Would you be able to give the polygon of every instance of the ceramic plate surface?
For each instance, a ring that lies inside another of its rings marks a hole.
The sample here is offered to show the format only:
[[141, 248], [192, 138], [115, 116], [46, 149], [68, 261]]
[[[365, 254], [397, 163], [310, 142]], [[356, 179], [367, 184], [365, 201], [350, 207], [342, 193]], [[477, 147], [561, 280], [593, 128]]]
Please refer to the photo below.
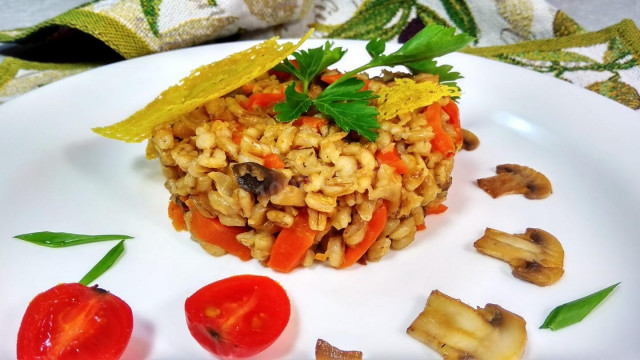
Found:
[[[368, 359], [439, 359], [438, 354], [404, 333], [407, 327], [422, 310], [430, 291], [437, 289], [474, 307], [494, 302], [527, 320], [526, 359], [627, 359], [637, 357], [637, 337], [640, 332], [640, 260], [639, 191], [640, 117], [634, 112], [597, 94], [534, 72], [472, 56], [453, 54], [439, 60], [451, 64], [466, 77], [459, 83], [464, 93], [460, 102], [462, 125], [476, 134], [482, 143], [476, 151], [458, 153], [445, 214], [427, 216], [427, 227], [408, 248], [390, 253], [379, 262], [338, 271], [322, 265], [298, 269], [289, 274], [276, 273], [254, 261], [243, 262], [232, 256], [214, 258], [203, 251], [185, 232], [174, 232], [166, 212], [169, 197], [158, 162], [145, 160], [145, 144], [128, 144], [99, 137], [90, 128], [110, 124], [127, 117], [196, 67], [249, 47], [249, 43], [228, 43], [187, 49], [143, 57], [95, 69], [46, 86], [0, 106], [0, 148], [3, 155], [0, 183], [0, 359], [14, 358], [17, 333], [23, 313], [33, 296], [59, 283], [77, 281], [116, 243], [106, 242], [61, 249], [44, 248], [11, 238], [18, 234], [45, 230], [94, 234], [121, 233], [136, 237], [127, 241], [125, 255], [96, 283], [125, 300], [133, 309], [135, 326], [125, 359], [206, 359], [211, 357], [188, 333], [184, 313], [184, 300], [205, 284], [236, 274], [263, 274], [278, 280], [288, 292], [292, 305], [291, 321], [280, 338], [257, 358], [312, 359], [318, 337], [344, 349], [362, 350]], [[514, 278], [507, 264], [476, 252], [472, 244], [488, 227], [519, 234], [529, 227], [543, 228], [558, 237], [565, 250], [565, 275], [557, 284], [542, 288]], [[475, 179], [493, 175], [496, 164], [513, 163], [530, 166], [549, 176], [554, 192], [548, 199], [533, 201], [518, 195], [492, 199], [475, 185]], [[618, 282], [622, 284], [581, 323], [557, 332], [538, 329], [552, 308]], [[368, 61], [363, 41], [336, 41], [350, 50], [338, 67], [346, 70]], [[305, 46], [318, 46], [320, 41], [309, 41]]]

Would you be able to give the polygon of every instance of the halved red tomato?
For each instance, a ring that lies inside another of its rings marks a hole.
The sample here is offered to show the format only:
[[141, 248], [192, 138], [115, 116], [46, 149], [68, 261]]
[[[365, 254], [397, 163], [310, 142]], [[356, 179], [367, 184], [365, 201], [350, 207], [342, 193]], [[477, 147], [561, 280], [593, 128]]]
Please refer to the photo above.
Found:
[[186, 299], [185, 308], [187, 323], [189, 330], [198, 343], [213, 354], [222, 357], [247, 357], [252, 356], [264, 350], [276, 340], [284, 330], [290, 318], [290, 302], [285, 290], [276, 282], [269, 277], [253, 275], [237, 275], [215, 282], [203, 287]]
[[133, 318], [131, 308], [118, 297], [96, 286], [88, 287], [78, 283], [67, 283], [58, 285], [36, 296], [27, 307], [18, 333], [17, 346], [17, 359], [99, 359], [103, 360], [120, 358], [130, 339], [133, 326]]

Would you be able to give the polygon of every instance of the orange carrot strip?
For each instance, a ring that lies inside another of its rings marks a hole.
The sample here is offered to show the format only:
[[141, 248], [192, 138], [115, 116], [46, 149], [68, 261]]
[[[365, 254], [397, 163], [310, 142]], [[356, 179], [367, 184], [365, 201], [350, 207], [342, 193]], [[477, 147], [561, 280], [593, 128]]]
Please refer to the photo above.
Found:
[[377, 160], [380, 164], [386, 164], [393, 167], [398, 174], [402, 175], [408, 171], [408, 167], [401, 158], [397, 151], [397, 150], [394, 146], [393, 149], [385, 151], [378, 151], [375, 156]]
[[416, 226], [416, 230], [419, 231], [425, 230], [427, 228], [426, 225], [427, 224], [420, 224]]
[[280, 158], [278, 155], [271, 153], [263, 157], [264, 165], [266, 167], [270, 169], [281, 169], [285, 168], [285, 164]]
[[173, 226], [176, 231], [180, 231], [187, 230], [186, 222], [185, 222], [182, 209], [176, 202], [170, 200], [168, 208], [168, 213], [169, 217], [172, 221]]
[[334, 74], [325, 74], [321, 76], [320, 80], [328, 84], [331, 84], [341, 78], [344, 75], [341, 73], [336, 73]]
[[373, 244], [384, 228], [387, 221], [387, 208], [383, 202], [374, 212], [370, 221], [367, 226], [367, 229], [363, 240], [354, 246], [345, 248], [344, 260], [340, 267], [341, 268], [345, 268], [350, 266], [357, 262]]
[[459, 110], [457, 104], [451, 99], [442, 109], [450, 116], [449, 122], [453, 127], [455, 131], [456, 135], [456, 139], [455, 140], [456, 146], [461, 146], [463, 141], [462, 131], [461, 126], [459, 114]]
[[427, 208], [426, 211], [426, 215], [440, 214], [445, 212], [448, 208], [447, 206], [443, 204], [439, 204], [439, 205], [433, 208]]
[[313, 243], [314, 238], [317, 232], [310, 228], [308, 222], [308, 216], [306, 212], [302, 211], [295, 217], [294, 222], [291, 227], [282, 229], [275, 241], [271, 251], [271, 255], [268, 261], [267, 265], [271, 268], [277, 271], [286, 273], [291, 271], [301, 263], [307, 251]]
[[318, 131], [320, 131], [322, 126], [329, 124], [327, 120], [323, 118], [306, 116], [301, 116], [301, 117], [294, 121], [292, 125], [297, 126], [307, 125], [314, 128]]
[[193, 235], [198, 239], [205, 242], [219, 246], [229, 253], [234, 255], [245, 261], [249, 260], [252, 258], [250, 249], [236, 240], [236, 236], [247, 231], [246, 227], [236, 227], [226, 226], [220, 223], [219, 219], [208, 218], [204, 216], [196, 210], [192, 208], [191, 213], [191, 218], [190, 229]]
[[241, 104], [242, 107], [247, 110], [252, 110], [258, 107], [265, 108], [285, 100], [285, 93], [257, 93], [251, 95], [247, 101]]
[[452, 156], [455, 152], [455, 146], [452, 139], [442, 127], [441, 118], [442, 107], [437, 102], [428, 106], [425, 112], [425, 115], [428, 123], [432, 128], [435, 136], [431, 139], [431, 143], [433, 150], [447, 156]]

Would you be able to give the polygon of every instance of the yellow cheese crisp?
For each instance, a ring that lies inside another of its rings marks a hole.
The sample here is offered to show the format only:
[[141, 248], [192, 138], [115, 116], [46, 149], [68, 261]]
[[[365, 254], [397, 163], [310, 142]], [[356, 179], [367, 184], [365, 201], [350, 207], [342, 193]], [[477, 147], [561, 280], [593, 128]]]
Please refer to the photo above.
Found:
[[407, 78], [395, 79], [396, 86], [389, 87], [385, 87], [380, 91], [377, 108], [379, 113], [378, 118], [382, 120], [390, 119], [401, 113], [409, 112], [421, 107], [428, 106], [443, 97], [454, 97], [460, 95], [458, 87], [443, 85], [433, 82], [428, 81], [420, 83], [417, 83], [413, 80]]
[[290, 43], [278, 44], [275, 37], [243, 51], [234, 54], [220, 61], [199, 67], [176, 85], [172, 86], [164, 91], [154, 100], [145, 107], [126, 119], [110, 126], [94, 128], [93, 131], [103, 136], [127, 142], [140, 142], [149, 137], [153, 128], [159, 124], [176, 121], [180, 115], [191, 111], [211, 100], [226, 94], [262, 74], [276, 65], [290, 55], [312, 34], [311, 30], [296, 44]]

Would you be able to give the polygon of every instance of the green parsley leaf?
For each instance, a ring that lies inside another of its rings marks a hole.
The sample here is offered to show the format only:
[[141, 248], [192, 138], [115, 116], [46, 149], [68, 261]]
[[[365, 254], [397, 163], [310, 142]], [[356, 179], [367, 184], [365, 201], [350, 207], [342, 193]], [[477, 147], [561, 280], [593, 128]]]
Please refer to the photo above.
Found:
[[581, 321], [601, 302], [621, 283], [617, 283], [585, 297], [564, 304], [554, 308], [539, 329], [546, 329], [557, 330], [572, 325]]
[[297, 67], [287, 60], [273, 68], [296, 76], [302, 83], [303, 93], [295, 92], [295, 85], [289, 85], [285, 91], [286, 101], [275, 106], [278, 121], [287, 122], [295, 120], [313, 105], [323, 114], [333, 119], [338, 126], [347, 132], [353, 130], [371, 141], [375, 141], [377, 134], [374, 130], [380, 127], [376, 117], [378, 113], [375, 107], [369, 104], [369, 100], [376, 98], [371, 91], [360, 91], [365, 83], [353, 77], [359, 73], [373, 67], [407, 65], [414, 72], [426, 71], [439, 75], [442, 82], [452, 82], [460, 78], [460, 74], [452, 71], [449, 65], [437, 66], [433, 58], [462, 49], [475, 39], [463, 33], [456, 35], [454, 29], [432, 24], [424, 28], [398, 50], [388, 55], [384, 55], [385, 43], [382, 39], [373, 39], [367, 43], [366, 50], [372, 58], [370, 62], [348, 72], [327, 87], [317, 99], [311, 100], [307, 94], [309, 85], [314, 78], [326, 68], [340, 60], [346, 51], [339, 47], [334, 49], [332, 42], [327, 42], [321, 47], [295, 52], [293, 55], [297, 61]]
[[124, 251], [124, 240], [122, 240], [117, 244], [95, 265], [79, 282], [81, 284], [87, 286], [95, 280], [110, 268], [120, 256]]
[[329, 66], [337, 62], [343, 57], [346, 52], [341, 47], [333, 48], [333, 43], [327, 41], [324, 46], [307, 50], [302, 50], [294, 53], [293, 55], [297, 61], [297, 68], [286, 58], [282, 64], [277, 65], [274, 70], [290, 73], [303, 82], [302, 87], [305, 95], [313, 78]]
[[312, 100], [305, 94], [300, 93], [295, 90], [296, 83], [291, 83], [285, 90], [285, 101], [275, 105], [274, 109], [277, 113], [276, 117], [279, 122], [289, 122], [295, 120], [300, 117], [303, 113], [307, 111], [312, 104]]
[[372, 58], [374, 58], [382, 54], [385, 50], [386, 42], [383, 40], [379, 38], [374, 38], [369, 41], [366, 46], [366, 49], [369, 54]]
[[30, 242], [38, 245], [56, 248], [61, 247], [65, 247], [102, 241], [117, 240], [131, 239], [132, 237], [125, 235], [88, 235], [59, 232], [54, 232], [44, 231], [42, 232], [29, 233], [13, 236], [16, 238]]
[[419, 32], [399, 49], [395, 52], [387, 56], [382, 59], [382, 65], [390, 66], [399, 65], [417, 62], [435, 58], [461, 49], [468, 45], [474, 38], [464, 33], [455, 35], [455, 28], [436, 25], [429, 25]]
[[320, 112], [330, 116], [343, 131], [348, 132], [353, 130], [366, 138], [370, 141], [375, 141], [379, 134], [372, 130], [380, 127], [376, 117], [378, 114], [377, 109], [369, 104], [370, 100], [376, 98], [372, 91], [359, 91], [366, 85], [363, 81], [356, 78], [349, 78], [338, 85], [328, 87], [314, 102], [314, 104]]
[[462, 78], [459, 72], [452, 72], [453, 66], [449, 65], [445, 65], [437, 66], [437, 62], [433, 60], [428, 60], [426, 61], [418, 62], [414, 63], [406, 64], [406, 66], [413, 74], [422, 73], [427, 73], [435, 75], [438, 75], [440, 83], [450, 83]]

